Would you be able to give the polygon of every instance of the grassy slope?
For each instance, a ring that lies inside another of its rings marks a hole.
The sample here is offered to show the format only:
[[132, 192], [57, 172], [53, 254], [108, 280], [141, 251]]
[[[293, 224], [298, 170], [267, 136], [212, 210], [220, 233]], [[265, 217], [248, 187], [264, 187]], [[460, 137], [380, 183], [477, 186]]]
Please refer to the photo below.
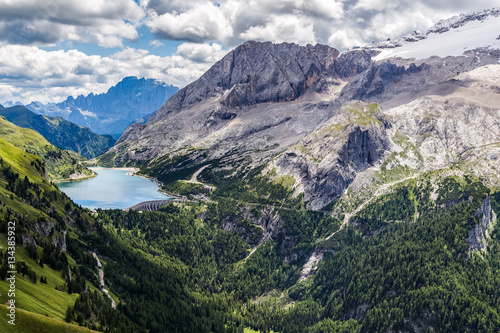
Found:
[[23, 106], [13, 106], [15, 107], [5, 108], [0, 110], [0, 115], [2, 115], [8, 120], [18, 126], [32, 129], [43, 135], [46, 139], [54, 145], [63, 149], [67, 149], [72, 150], [88, 158], [96, 157], [110, 147], [114, 142], [111, 136], [105, 136], [94, 133], [89, 129], [78, 125], [59, 117], [52, 117], [36, 114]]
[[[20, 177], [28, 176], [30, 181], [39, 182], [43, 182], [43, 177], [31, 166], [31, 162], [33, 162], [40, 159], [40, 158], [32, 154], [24, 152], [13, 144], [6, 140], [4, 136], [0, 139], [0, 156], [5, 162], [9, 164], [13, 171], [19, 173]], [[0, 127], [0, 134], [5, 129]], [[0, 124], [2, 124], [0, 119]]]
[[[54, 188], [48, 182], [32, 164], [32, 162], [40, 161], [40, 157], [26, 152], [18, 148], [0, 137], [0, 157], [4, 162], [5, 165], [9, 165], [12, 170], [20, 175], [20, 178], [28, 177], [29, 181], [39, 184], [45, 190], [49, 190]], [[6, 213], [7, 207], [18, 213], [22, 214], [27, 220], [33, 221], [39, 217], [48, 218], [46, 214], [34, 208], [13, 194], [5, 188], [7, 183], [4, 179], [0, 178], [0, 200], [6, 206], [0, 205], [0, 219]], [[55, 202], [51, 205], [58, 211], [63, 211], [63, 203]], [[0, 131], [4, 130], [0, 126]]]
[[[42, 157], [46, 163], [46, 166], [49, 177], [53, 180], [58, 180], [68, 178], [71, 173], [82, 173], [91, 176], [93, 172], [79, 164], [84, 158], [75, 152], [62, 150], [50, 144], [43, 136], [32, 130], [19, 127], [9, 122], [4, 118], [0, 116], [0, 138], [5, 140], [20, 149], [36, 155]], [[10, 159], [17, 159], [19, 154], [12, 152], [14, 151], [4, 143], [0, 145], [0, 157], [4, 157]], [[21, 169], [15, 170], [22, 175], [19, 171]], [[3, 148], [7, 151], [2, 152]]]
[[50, 333], [69, 332], [86, 333], [97, 332], [83, 327], [72, 325], [62, 321], [37, 314], [17, 308], [16, 311], [16, 323], [15, 327], [7, 323], [7, 315], [8, 308], [4, 305], [0, 305], [0, 332], [30, 333], [36, 332], [39, 333]]
[[[18, 246], [16, 254], [16, 262], [24, 261], [35, 271], [38, 277], [43, 276], [47, 278], [47, 284], [40, 283], [38, 280], [36, 284], [31, 282], [28, 278], [23, 278], [17, 274], [16, 285], [16, 301], [18, 306], [26, 310], [46, 315], [55, 318], [64, 319], [67, 307], [73, 305], [78, 295], [76, 294], [69, 294], [55, 289], [56, 286], [64, 285], [65, 282], [61, 275], [61, 272], [54, 270], [47, 265], [42, 268], [29, 256], [27, 251], [24, 247]], [[5, 304], [8, 298], [7, 293], [9, 285], [7, 281], [0, 281], [0, 304]], [[0, 234], [0, 246], [6, 249], [6, 234]], [[39, 254], [41, 255], [43, 249], [38, 247]]]
[[[36, 317], [28, 312], [24, 312], [27, 322], [32, 322], [37, 325], [47, 325], [58, 324], [51, 328], [47, 327], [45, 331], [52, 332], [64, 331], [70, 326], [61, 321], [65, 318], [67, 308], [73, 306], [78, 294], [69, 294], [55, 289], [56, 286], [63, 286], [65, 282], [60, 271], [55, 270], [46, 265], [42, 268], [28, 254], [27, 250], [22, 246], [16, 246], [16, 262], [25, 262], [37, 275], [36, 284], [18, 274], [16, 281], [16, 307], [44, 315]], [[48, 192], [56, 190], [55, 186], [49, 183], [32, 164], [32, 162], [40, 162], [40, 157], [25, 152], [6, 141], [0, 137], [0, 157], [3, 161], [3, 167], [8, 165], [15, 172], [20, 174], [20, 178], [28, 177], [31, 182], [38, 184], [43, 191], [43, 195]], [[35, 208], [6, 189], [7, 182], [0, 177], [0, 200], [6, 206], [0, 205], [0, 219], [5, 219], [7, 207], [24, 216], [23, 220], [27, 223], [33, 223], [40, 218], [48, 221], [52, 220], [47, 212]], [[50, 208], [54, 209], [62, 215], [65, 211], [65, 201], [59, 198], [51, 201]], [[7, 298], [8, 283], [0, 280], [0, 304], [5, 304]], [[4, 249], [7, 247], [5, 234], [0, 234], [0, 247]], [[40, 136], [36, 134], [30, 137], [34, 132], [26, 129], [28, 139], [38, 140]], [[40, 276], [47, 278], [47, 284], [39, 283]], [[37, 250], [40, 258], [42, 254], [43, 248], [39, 246]], [[68, 256], [69, 265], [74, 265], [75, 261]], [[0, 320], [0, 331], [4, 333], [3, 326], [4, 322]], [[31, 332], [29, 326], [25, 332]], [[94, 286], [90, 286], [91, 290], [95, 290]], [[55, 235], [60, 234], [56, 230]], [[34, 231], [32, 226], [30, 230]]]

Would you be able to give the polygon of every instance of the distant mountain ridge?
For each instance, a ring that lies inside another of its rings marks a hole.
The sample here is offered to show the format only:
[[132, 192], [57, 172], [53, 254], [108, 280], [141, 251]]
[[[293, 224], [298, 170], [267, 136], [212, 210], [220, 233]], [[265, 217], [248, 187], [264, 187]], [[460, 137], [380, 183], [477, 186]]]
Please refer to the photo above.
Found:
[[7, 108], [0, 108], [0, 115], [5, 117], [9, 121], [18, 126], [31, 129], [37, 132], [43, 136], [52, 144], [62, 149], [71, 150], [78, 153], [87, 158], [93, 158], [99, 155], [114, 144], [114, 140], [110, 135], [105, 136], [94, 133], [89, 129], [75, 124], [60, 117], [52, 117], [36, 114], [25, 107], [20, 105]]
[[60, 103], [50, 103], [45, 105], [39, 102], [33, 102], [25, 106], [30, 110], [37, 113], [50, 116], [58, 116], [82, 126], [88, 127], [97, 133], [118, 136], [131, 124], [137, 122], [144, 122], [172, 96], [180, 89], [154, 79], [139, 78], [131, 76], [124, 79], [104, 93], [96, 95], [92, 93], [86, 96], [81, 95], [76, 98], [70, 96], [64, 101]]

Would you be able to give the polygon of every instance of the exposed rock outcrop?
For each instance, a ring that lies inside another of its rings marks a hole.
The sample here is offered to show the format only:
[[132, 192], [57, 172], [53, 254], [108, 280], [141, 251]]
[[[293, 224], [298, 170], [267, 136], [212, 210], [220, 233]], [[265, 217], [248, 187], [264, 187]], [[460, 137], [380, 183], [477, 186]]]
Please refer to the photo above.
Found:
[[280, 156], [273, 164], [277, 169], [278, 175], [292, 175], [296, 181], [296, 192], [304, 192], [304, 199], [309, 209], [318, 210], [342, 194], [354, 179], [357, 173], [379, 162], [386, 152], [390, 150], [392, 144], [386, 131], [390, 124], [376, 104], [367, 104], [360, 102], [352, 102], [338, 110], [337, 114], [330, 119], [323, 125], [300, 141], [298, 145], [291, 147]]
[[383, 62], [381, 63], [372, 64], [368, 69], [348, 83], [341, 93], [341, 99], [348, 101], [353, 99], [358, 100], [367, 100], [373, 97], [384, 93], [385, 89], [388, 85], [401, 79], [403, 76], [418, 73], [430, 66], [423, 64], [416, 66], [413, 62], [406, 68], [403, 66], [398, 66], [390, 62]]
[[466, 157], [469, 150], [493, 144], [500, 141], [500, 124], [497, 120], [499, 114], [499, 110], [477, 105], [463, 100], [467, 96], [463, 93], [462, 98], [455, 98], [443, 101], [429, 98], [418, 99], [408, 104], [387, 110], [384, 112], [392, 121], [394, 128], [407, 135], [413, 139], [417, 150], [427, 168], [442, 168], [454, 163], [463, 161]]
[[469, 254], [480, 251], [486, 251], [487, 247], [487, 241], [493, 225], [496, 221], [496, 216], [495, 212], [491, 208], [490, 198], [489, 196], [483, 201], [481, 206], [476, 213], [475, 216], [479, 218], [479, 223], [475, 225], [471, 231], [467, 241], [469, 245]]
[[136, 160], [145, 160], [190, 146], [210, 150], [214, 156], [221, 156], [231, 151], [265, 151], [277, 145], [285, 147], [296, 142], [331, 116], [338, 105], [324, 102], [325, 97], [331, 98], [339, 93], [346, 81], [364, 71], [370, 66], [372, 51], [359, 50], [345, 53], [340, 56], [337, 50], [325, 45], [303, 46], [287, 43], [280, 44], [253, 42], [247, 42], [228, 54], [197, 80], [181, 90], [164, 104], [144, 126], [134, 125], [125, 131], [116, 144], [128, 147], [116, 159], [117, 163], [125, 162], [124, 156]]

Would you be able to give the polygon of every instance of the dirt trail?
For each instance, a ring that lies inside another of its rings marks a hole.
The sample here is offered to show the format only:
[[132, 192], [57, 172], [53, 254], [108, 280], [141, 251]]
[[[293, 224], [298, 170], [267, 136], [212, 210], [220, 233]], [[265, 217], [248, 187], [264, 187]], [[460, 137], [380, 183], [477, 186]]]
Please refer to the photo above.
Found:
[[102, 265], [96, 253], [94, 252], [93, 251], [93, 255], [97, 262], [98, 266], [98, 270], [100, 281], [100, 288], [111, 300], [111, 305], [113, 309], [116, 309], [116, 303], [110, 295], [108, 290], [104, 288], [104, 274], [102, 269]]

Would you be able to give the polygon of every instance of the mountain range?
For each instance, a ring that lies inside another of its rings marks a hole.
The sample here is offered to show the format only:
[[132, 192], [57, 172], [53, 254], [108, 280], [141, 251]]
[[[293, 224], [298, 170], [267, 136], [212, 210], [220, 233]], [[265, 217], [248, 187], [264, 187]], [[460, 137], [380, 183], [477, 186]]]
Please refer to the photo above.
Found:
[[89, 128], [96, 133], [112, 135], [117, 137], [131, 124], [135, 122], [144, 122], [167, 100], [178, 91], [178, 88], [153, 79], [126, 77], [115, 86], [111, 87], [106, 93], [96, 95], [92, 93], [86, 96], [81, 95], [75, 98], [71, 96], [61, 103], [53, 103], [45, 104], [38, 102], [33, 102], [25, 106], [31, 111], [48, 116], [59, 116], [81, 126]]
[[[164, 191], [184, 197], [153, 211], [85, 209], [75, 204], [48, 180], [45, 160], [31, 151], [33, 131], [16, 127], [4, 119], [0, 129], [7, 129], [0, 139], [0, 231], [7, 231], [8, 221], [16, 222], [18, 310], [21, 318], [50, 332], [76, 330], [74, 324], [104, 332], [281, 332], [285, 333], [366, 332], [500, 332], [500, 231], [497, 214], [500, 210], [500, 175], [497, 168], [500, 155], [500, 79], [499, 9], [492, 9], [465, 14], [439, 22], [424, 34], [417, 32], [399, 39], [341, 53], [331, 46], [247, 41], [227, 54], [202, 76], [173, 95], [144, 123], [131, 124], [116, 143], [95, 161], [102, 166], [136, 166], [140, 175], [156, 179]], [[0, 289], [9, 290], [7, 256], [0, 256]], [[0, 312], [7, 313], [6, 293], [0, 293]], [[7, 235], [0, 232], [0, 246], [7, 247]], [[0, 330], [8, 324], [0, 320]]]
[[[338, 198], [360, 177], [369, 177], [365, 181], [375, 182], [384, 177], [382, 167], [405, 170], [401, 176], [446, 168], [459, 163], [462, 167], [474, 170], [475, 160], [485, 151], [497, 152], [500, 133], [499, 125], [495, 121], [500, 103], [498, 88], [500, 49], [495, 28], [500, 22], [497, 8], [438, 23], [422, 38], [341, 53], [330, 46], [247, 42], [229, 53], [196, 81], [182, 89], [165, 103], [146, 124], [135, 124], [129, 127], [110, 151], [117, 165], [136, 162], [141, 165], [161, 165], [165, 173], [179, 169], [178, 164], [166, 165], [164, 161], [173, 161], [182, 157], [183, 168], [221, 160], [235, 168], [240, 168], [243, 156], [247, 170], [266, 164], [265, 170], [276, 169], [278, 176], [292, 176], [294, 180], [294, 195], [303, 194], [309, 208], [317, 210]], [[461, 37], [481, 31], [481, 44], [468, 47], [470, 39]], [[437, 52], [441, 57], [416, 58], [416, 52]], [[499, 175], [492, 169], [488, 170], [475, 171], [489, 174], [496, 181]], [[427, 48], [430, 40], [441, 49]], [[464, 50], [463, 54], [456, 54], [457, 49]]]

